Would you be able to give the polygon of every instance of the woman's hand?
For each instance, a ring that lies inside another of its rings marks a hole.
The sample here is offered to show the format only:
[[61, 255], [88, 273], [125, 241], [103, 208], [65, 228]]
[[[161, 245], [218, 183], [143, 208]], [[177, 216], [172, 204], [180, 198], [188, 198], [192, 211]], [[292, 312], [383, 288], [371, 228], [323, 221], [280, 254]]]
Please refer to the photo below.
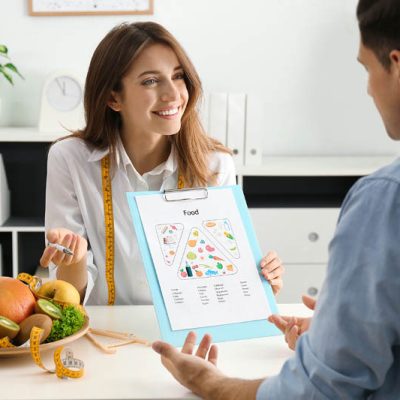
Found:
[[82, 300], [84, 299], [87, 283], [87, 242], [85, 238], [66, 229], [62, 228], [56, 228], [47, 232], [46, 239], [51, 243], [57, 243], [69, 249], [74, 255], [69, 255], [53, 247], [47, 246], [44, 251], [40, 260], [41, 266], [48, 267], [51, 262], [57, 265], [57, 278], [68, 282], [75, 286], [79, 292]]
[[81, 263], [84, 258], [86, 258], [87, 250], [87, 243], [86, 239], [79, 235], [72, 232], [72, 231], [62, 228], [56, 228], [48, 231], [46, 238], [48, 242], [59, 244], [69, 249], [74, 255], [68, 255], [61, 251], [53, 247], [46, 247], [40, 260], [41, 267], [47, 267], [52, 262], [59, 267], [67, 266]]
[[279, 293], [283, 286], [282, 274], [284, 273], [284, 267], [281, 260], [275, 251], [270, 251], [261, 261], [260, 265], [261, 267], [261, 272], [267, 281], [268, 280], [272, 287], [273, 292], [276, 296]]

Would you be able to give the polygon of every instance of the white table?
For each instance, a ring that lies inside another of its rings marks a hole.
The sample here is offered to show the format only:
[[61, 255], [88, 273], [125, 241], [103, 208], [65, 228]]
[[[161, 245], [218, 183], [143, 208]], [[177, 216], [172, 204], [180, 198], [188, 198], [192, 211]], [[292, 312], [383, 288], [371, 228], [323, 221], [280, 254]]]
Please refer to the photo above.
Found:
[[[161, 364], [159, 356], [149, 347], [134, 344], [118, 348], [116, 354], [106, 354], [97, 349], [87, 338], [83, 337], [67, 346], [73, 350], [75, 357], [83, 360], [85, 364], [85, 376], [78, 379], [60, 379], [53, 375], [45, 372], [34, 364], [29, 355], [10, 358], [0, 358], [0, 382], [1, 386], [0, 399], [138, 399], [190, 399], [197, 398], [174, 380]], [[259, 378], [278, 373], [285, 360], [294, 353], [288, 349], [282, 336], [222, 343], [219, 344], [219, 368], [228, 375], [245, 378]], [[91, 327], [132, 333], [152, 341], [160, 337], [153, 306], [91, 306], [86, 309], [89, 314]], [[282, 314], [295, 315], [310, 315], [305, 307], [299, 304], [279, 305], [279, 309]], [[52, 351], [42, 354], [42, 359], [46, 366], [53, 368]], [[101, 342], [106, 342], [107, 338], [97, 337]]]

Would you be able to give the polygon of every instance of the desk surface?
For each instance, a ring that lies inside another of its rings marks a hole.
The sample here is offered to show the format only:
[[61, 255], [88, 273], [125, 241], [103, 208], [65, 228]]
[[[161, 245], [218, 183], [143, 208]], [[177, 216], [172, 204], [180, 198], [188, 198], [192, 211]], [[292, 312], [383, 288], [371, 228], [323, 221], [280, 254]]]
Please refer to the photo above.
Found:
[[[190, 399], [197, 398], [176, 382], [162, 366], [159, 357], [151, 348], [136, 344], [119, 347], [115, 354], [106, 354], [97, 349], [87, 338], [83, 337], [67, 346], [74, 352], [74, 356], [85, 361], [85, 376], [79, 379], [60, 379], [53, 375], [45, 372], [34, 364], [29, 355], [11, 358], [0, 358], [1, 399], [143, 399]], [[219, 368], [228, 375], [245, 378], [259, 378], [278, 373], [285, 360], [293, 354], [288, 348], [282, 336], [222, 343], [219, 344]], [[133, 333], [152, 342], [160, 337], [153, 306], [91, 306], [86, 308], [89, 314], [91, 327]], [[299, 303], [289, 305], [279, 305], [279, 309], [282, 314], [295, 315], [309, 315], [308, 310]], [[52, 351], [41, 354], [45, 366], [53, 368]], [[97, 337], [102, 342], [107, 338]]]

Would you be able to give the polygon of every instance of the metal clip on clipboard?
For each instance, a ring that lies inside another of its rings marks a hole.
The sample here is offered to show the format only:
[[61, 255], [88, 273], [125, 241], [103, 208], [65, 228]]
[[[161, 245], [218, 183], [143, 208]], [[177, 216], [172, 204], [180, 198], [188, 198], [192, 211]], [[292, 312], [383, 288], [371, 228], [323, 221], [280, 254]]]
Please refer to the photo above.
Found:
[[189, 200], [208, 199], [208, 189], [205, 187], [197, 187], [199, 188], [177, 189], [172, 189], [164, 190], [163, 197], [165, 201], [173, 202], [171, 201], [182, 201]]

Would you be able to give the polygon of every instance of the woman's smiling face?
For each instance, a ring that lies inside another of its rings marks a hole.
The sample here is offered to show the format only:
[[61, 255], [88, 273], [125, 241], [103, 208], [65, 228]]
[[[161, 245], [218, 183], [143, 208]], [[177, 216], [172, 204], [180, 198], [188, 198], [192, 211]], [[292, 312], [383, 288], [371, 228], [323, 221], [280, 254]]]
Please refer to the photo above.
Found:
[[113, 93], [113, 99], [109, 104], [111, 108], [120, 113], [122, 120], [122, 128], [124, 133], [130, 135], [156, 134], [165, 136], [176, 134], [181, 129], [181, 120], [187, 104], [189, 96], [184, 77], [184, 72], [175, 53], [170, 47], [160, 44], [152, 44], [145, 48], [134, 61], [129, 71], [122, 79], [122, 91]]

